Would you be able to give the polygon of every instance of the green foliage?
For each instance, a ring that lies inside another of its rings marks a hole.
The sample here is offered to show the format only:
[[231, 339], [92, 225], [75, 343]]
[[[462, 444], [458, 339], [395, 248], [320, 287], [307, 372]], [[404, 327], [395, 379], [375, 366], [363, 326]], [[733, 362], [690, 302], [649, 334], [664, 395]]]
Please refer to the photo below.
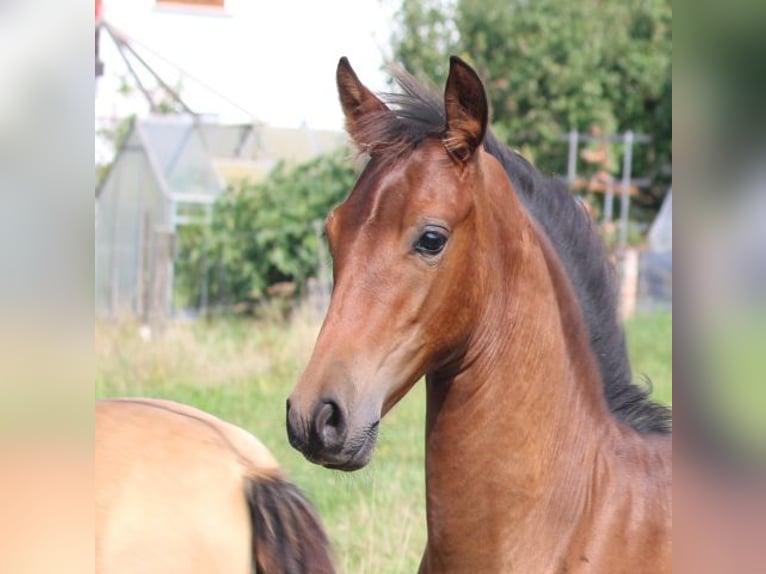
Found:
[[642, 199], [656, 209], [667, 186], [665, 168], [671, 161], [672, 126], [671, 75], [671, 30], [672, 10], [669, 0], [606, 2], [599, 0], [430, 0], [426, 2], [404, 0], [396, 19], [397, 29], [392, 38], [395, 59], [416, 75], [442, 85], [446, 77], [448, 54], [458, 54], [474, 65], [487, 86], [492, 108], [493, 128], [502, 141], [519, 148], [545, 172], [564, 173], [567, 146], [557, 138], [572, 129], [587, 133], [595, 125], [605, 133], [630, 129], [653, 136], [652, 144], [634, 147], [634, 174], [654, 176], [658, 188]]
[[258, 184], [246, 183], [228, 190], [215, 204], [211, 226], [186, 226], [179, 229], [179, 254], [176, 264], [177, 303], [181, 306], [197, 306], [206, 287], [208, 300], [212, 303], [235, 303], [261, 300], [269, 287], [279, 282], [293, 282], [300, 293], [309, 278], [317, 273], [320, 225], [331, 208], [342, 201], [352, 187], [356, 176], [345, 151], [321, 157], [303, 165], [292, 167], [282, 164], [278, 165], [267, 180]]
[[446, 55], [453, 53], [457, 50], [459, 38], [455, 25], [452, 3], [441, 0], [424, 0], [420, 1], [404, 0], [400, 9], [394, 16], [395, 26], [392, 39], [395, 53], [395, 60], [405, 65], [407, 69], [421, 79], [429, 79], [435, 82], [447, 77], [448, 61]]

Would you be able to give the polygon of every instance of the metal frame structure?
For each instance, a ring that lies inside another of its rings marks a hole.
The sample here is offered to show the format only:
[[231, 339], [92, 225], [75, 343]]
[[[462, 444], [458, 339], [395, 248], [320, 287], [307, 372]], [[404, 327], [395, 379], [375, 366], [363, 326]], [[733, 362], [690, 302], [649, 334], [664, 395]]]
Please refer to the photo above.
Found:
[[[629, 129], [622, 134], [602, 135], [597, 136], [572, 130], [559, 139], [568, 143], [567, 183], [572, 190], [577, 180], [577, 163], [579, 142], [623, 143], [623, 153], [622, 176], [620, 186], [620, 219], [618, 244], [620, 253], [627, 247], [628, 224], [630, 201], [630, 190], [632, 186], [640, 187], [648, 185], [651, 181], [647, 178], [632, 178], [632, 168], [633, 148], [635, 144], [645, 144], [651, 142], [652, 138], [645, 134], [636, 134]], [[612, 222], [613, 216], [614, 189], [610, 188], [606, 190], [604, 205], [604, 222]]]

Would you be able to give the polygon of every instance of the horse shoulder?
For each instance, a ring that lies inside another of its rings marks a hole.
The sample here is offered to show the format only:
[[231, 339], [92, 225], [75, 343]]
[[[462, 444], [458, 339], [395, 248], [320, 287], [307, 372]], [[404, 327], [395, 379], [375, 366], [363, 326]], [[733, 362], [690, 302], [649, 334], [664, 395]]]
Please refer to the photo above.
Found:
[[572, 561], [581, 567], [571, 570], [586, 572], [593, 566], [612, 572], [659, 574], [671, 571], [671, 537], [672, 517], [671, 490], [672, 482], [670, 437], [658, 435], [641, 435], [629, 428], [605, 455], [606, 460], [596, 475], [596, 484], [593, 491], [595, 511], [590, 525], [595, 536]]

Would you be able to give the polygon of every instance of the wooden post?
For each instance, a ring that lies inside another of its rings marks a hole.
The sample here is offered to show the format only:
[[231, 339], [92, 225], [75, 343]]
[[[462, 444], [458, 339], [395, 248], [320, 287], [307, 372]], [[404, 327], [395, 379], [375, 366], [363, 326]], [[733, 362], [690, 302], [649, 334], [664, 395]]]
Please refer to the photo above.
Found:
[[620, 264], [620, 308], [622, 320], [626, 320], [634, 315], [636, 307], [638, 287], [639, 269], [639, 253], [637, 249], [625, 249], [622, 253]]
[[141, 229], [141, 240], [139, 262], [139, 277], [138, 281], [139, 291], [138, 314], [142, 325], [148, 325], [151, 314], [151, 290], [153, 262], [151, 219], [148, 211], [143, 214]]
[[167, 324], [170, 308], [170, 302], [172, 283], [172, 268], [174, 256], [175, 234], [171, 231], [164, 229], [155, 229], [153, 244], [154, 248], [150, 324], [152, 334], [161, 334]]

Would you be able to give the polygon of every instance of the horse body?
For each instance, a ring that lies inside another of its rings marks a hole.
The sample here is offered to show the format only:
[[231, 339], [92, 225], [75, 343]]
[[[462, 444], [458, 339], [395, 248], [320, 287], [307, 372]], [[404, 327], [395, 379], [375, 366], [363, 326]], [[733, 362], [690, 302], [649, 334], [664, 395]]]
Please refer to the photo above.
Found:
[[611, 359], [595, 352], [594, 341], [611, 340], [617, 352], [626, 353], [618, 324], [591, 325], [580, 302], [588, 296], [577, 292], [557, 249], [537, 218], [530, 215], [506, 169], [484, 146], [488, 114], [483, 86], [473, 70], [453, 58], [445, 91], [442, 123], [422, 119], [400, 96], [398, 111], [389, 108], [361, 84], [344, 59], [338, 66], [338, 85], [349, 134], [371, 157], [351, 194], [328, 218], [327, 233], [333, 258], [335, 284], [331, 304], [309, 363], [288, 403], [288, 433], [291, 443], [313, 462], [350, 471], [365, 465], [372, 455], [380, 419], [425, 373], [427, 389], [426, 438], [426, 481], [428, 540], [420, 572], [565, 572], [654, 573], [670, 571], [670, 440], [662, 431], [666, 414], [633, 388], [607, 380]]
[[[514, 230], [509, 242], [488, 254], [491, 271], [484, 278], [481, 318], [460, 363], [427, 376], [426, 470], [427, 482], [428, 543], [421, 572], [662, 572], [669, 569], [669, 520], [669, 439], [646, 439], [611, 416], [601, 396], [601, 384], [581, 314], [552, 247], [533, 219], [527, 218], [509, 185], [497, 173], [495, 185], [485, 188], [487, 209], [476, 213], [477, 226]], [[491, 155], [479, 150], [481, 169], [486, 173], [500, 169]]]
[[[426, 460], [428, 541], [421, 572], [572, 572], [649, 573], [669, 571], [669, 457], [664, 444], [649, 444], [631, 430], [608, 424], [596, 426], [600, 441], [593, 442], [593, 414], [583, 397], [570, 396], [569, 413], [552, 413], [542, 396], [533, 392], [518, 400], [511, 378], [497, 378], [508, 386], [484, 382], [487, 391], [477, 390], [481, 382], [456, 377], [445, 394], [442, 380], [429, 381]], [[571, 387], [572, 379], [559, 378], [554, 365], [543, 379], [547, 390], [557, 381]], [[475, 426], [465, 423], [471, 420], [489, 421]]]
[[[308, 502], [284, 478], [282, 470], [268, 450], [254, 437], [242, 429], [196, 409], [169, 401], [146, 399], [112, 399], [98, 402], [96, 409], [96, 571], [111, 574], [235, 573], [332, 572], [325, 534]], [[274, 539], [281, 533], [284, 540]]]

